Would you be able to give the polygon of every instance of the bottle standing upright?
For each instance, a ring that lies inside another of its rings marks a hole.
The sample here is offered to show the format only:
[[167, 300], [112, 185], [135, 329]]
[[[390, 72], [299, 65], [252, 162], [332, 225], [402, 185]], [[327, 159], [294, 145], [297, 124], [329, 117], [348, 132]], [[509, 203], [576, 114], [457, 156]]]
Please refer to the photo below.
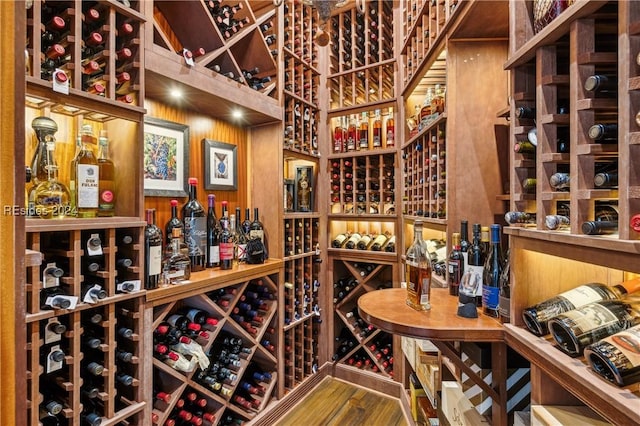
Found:
[[207, 220], [205, 210], [197, 198], [197, 191], [198, 179], [193, 177], [188, 179], [189, 185], [189, 200], [182, 208], [182, 218], [184, 225], [184, 240], [188, 248], [188, 252], [192, 263], [191, 268], [192, 272], [200, 271], [205, 268], [206, 255], [206, 242]]
[[406, 253], [406, 277], [407, 295], [406, 304], [417, 310], [429, 310], [431, 307], [430, 303], [431, 281], [431, 267], [426, 245], [423, 239], [422, 233], [423, 225], [422, 221], [418, 220], [414, 222], [414, 240], [412, 244], [408, 249]]
[[483, 290], [482, 294], [483, 314], [498, 318], [499, 316], [498, 310], [500, 285], [500, 277], [503, 265], [503, 256], [500, 239], [500, 225], [494, 223], [490, 228], [490, 249], [484, 266], [483, 281]]
[[220, 231], [219, 226], [215, 212], [215, 195], [211, 194], [208, 197], [207, 229], [207, 237], [206, 264], [207, 268], [217, 267], [220, 263], [220, 256], [219, 235]]
[[146, 209], [146, 218], [147, 224], [145, 230], [145, 289], [152, 289], [157, 288], [160, 282], [162, 262], [162, 250], [163, 242], [162, 231], [155, 225], [155, 209]]

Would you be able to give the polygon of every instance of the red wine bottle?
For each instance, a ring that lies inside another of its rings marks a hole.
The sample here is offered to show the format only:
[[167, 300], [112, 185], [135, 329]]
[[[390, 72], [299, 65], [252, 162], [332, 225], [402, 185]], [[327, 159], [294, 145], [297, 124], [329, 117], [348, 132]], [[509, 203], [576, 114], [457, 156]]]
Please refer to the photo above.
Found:
[[215, 195], [211, 194], [208, 197], [207, 229], [207, 239], [206, 262], [207, 268], [217, 267], [220, 263], [220, 248], [219, 233], [220, 231], [218, 221], [215, 212]]
[[204, 208], [197, 199], [197, 191], [198, 179], [193, 177], [189, 179], [189, 200], [182, 208], [182, 218], [184, 225], [184, 239], [188, 249], [188, 254], [191, 261], [191, 268], [192, 272], [204, 270], [206, 261], [206, 240], [207, 223], [206, 214]]
[[233, 267], [234, 253], [234, 243], [233, 236], [229, 228], [230, 224], [227, 209], [227, 201], [222, 201], [222, 218], [220, 222], [221, 230], [219, 235], [220, 245], [220, 268], [224, 270], [230, 269]]
[[145, 228], [145, 289], [152, 289], [157, 288], [160, 282], [162, 262], [162, 247], [163, 243], [162, 232], [155, 222], [155, 209], [146, 209], [146, 218], [147, 224]]
[[619, 386], [624, 386], [636, 383], [640, 380], [640, 333], [640, 324], [633, 327], [610, 336], [588, 346], [584, 352], [585, 358], [591, 367], [596, 373]]
[[482, 296], [483, 314], [497, 318], [499, 315], [498, 311], [500, 284], [500, 277], [503, 265], [504, 264], [500, 238], [500, 225], [494, 224], [490, 226], [491, 233], [489, 253], [484, 265], [483, 276], [483, 291]]
[[171, 243], [172, 235], [172, 230], [175, 228], [179, 228], [182, 235], [184, 232], [184, 226], [181, 220], [178, 216], [177, 207], [178, 201], [174, 199], [170, 201], [171, 211], [171, 218], [167, 222], [165, 226], [165, 231], [166, 243], [167, 245]]

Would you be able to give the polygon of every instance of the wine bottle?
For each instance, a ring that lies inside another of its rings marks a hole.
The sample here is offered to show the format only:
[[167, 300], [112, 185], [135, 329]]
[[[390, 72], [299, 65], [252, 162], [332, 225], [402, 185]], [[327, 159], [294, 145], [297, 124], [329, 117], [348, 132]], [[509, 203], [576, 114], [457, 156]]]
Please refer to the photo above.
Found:
[[238, 263], [245, 263], [247, 259], [247, 246], [248, 238], [244, 231], [242, 227], [241, 220], [241, 212], [240, 207], [236, 207], [235, 227], [236, 249], [236, 253], [235, 257]]
[[526, 141], [518, 141], [513, 145], [514, 152], [522, 154], [535, 154], [536, 152], [536, 146], [531, 143], [532, 142]]
[[51, 287], [47, 288], [40, 289], [41, 309], [45, 310], [50, 309], [68, 309], [72, 306], [74, 301], [72, 296], [68, 296], [61, 287]]
[[593, 140], [598, 143], [617, 143], [618, 131], [617, 124], [613, 123], [608, 124], [595, 124], [589, 128], [588, 133], [589, 137]]
[[618, 186], [618, 172], [601, 172], [594, 175], [594, 186], [597, 188], [613, 188]]
[[202, 271], [205, 268], [206, 246], [207, 221], [205, 211], [203, 207], [197, 199], [197, 191], [198, 179], [193, 177], [188, 179], [189, 185], [189, 199], [182, 208], [182, 218], [184, 226], [184, 240], [187, 246], [189, 258], [191, 259], [191, 272]]
[[431, 266], [425, 243], [422, 235], [423, 223], [419, 220], [414, 221], [414, 240], [412, 244], [408, 249], [406, 253], [405, 276], [407, 288], [407, 296], [406, 303], [414, 309], [422, 311], [425, 310], [430, 310], [431, 276]]
[[504, 261], [500, 238], [500, 225], [494, 223], [490, 228], [491, 232], [490, 249], [484, 265], [483, 274], [483, 290], [482, 297], [483, 313], [488, 316], [499, 317], [498, 309], [500, 285], [500, 277]]
[[369, 247], [371, 243], [372, 239], [370, 234], [364, 234], [358, 241], [356, 245], [357, 249], [362, 250], [367, 250]]
[[640, 324], [640, 298], [628, 297], [622, 300], [606, 300], [592, 303], [556, 316], [548, 322], [549, 330], [560, 350], [573, 357], [577, 357], [582, 355], [585, 347], [606, 337]]
[[595, 220], [583, 222], [581, 226], [583, 233], [587, 235], [598, 235], [616, 233], [618, 230], [618, 209], [616, 205], [610, 204], [599, 204], [601, 205], [596, 205]]
[[585, 80], [584, 87], [585, 91], [592, 91], [598, 93], [611, 95], [615, 96], [617, 93], [617, 86], [618, 82], [617, 77], [613, 75], [596, 74], [590, 76]]
[[375, 237], [371, 245], [371, 250], [374, 251], [381, 251], [383, 246], [385, 245], [388, 239], [388, 237], [385, 233], [381, 233]]
[[552, 188], [557, 191], [560, 190], [568, 190], [570, 187], [570, 177], [569, 173], [558, 172], [551, 175], [549, 179], [549, 183]]
[[396, 239], [395, 234], [388, 239], [386, 244], [384, 247], [384, 251], [387, 252], [395, 252], [395, 241]]
[[179, 202], [174, 199], [170, 201], [171, 216], [165, 225], [166, 244], [170, 245], [172, 240], [173, 228], [179, 228], [182, 235], [184, 232], [184, 226], [181, 220], [178, 216], [177, 206]]
[[69, 187], [72, 199], [72, 206], [76, 207], [77, 217], [86, 218], [96, 217], [99, 205], [99, 168], [98, 161], [93, 151], [93, 147], [96, 143], [96, 139], [93, 135], [92, 126], [88, 124], [82, 126], [80, 137], [80, 149], [71, 163], [71, 174]]
[[333, 239], [331, 244], [333, 248], [341, 248], [346, 242], [348, 238], [349, 233], [340, 233]]
[[354, 249], [357, 245], [357, 244], [362, 237], [361, 234], [357, 233], [358, 232], [354, 232], [352, 233], [351, 233], [348, 239], [344, 245], [344, 248], [350, 249]]
[[448, 280], [449, 294], [455, 296], [459, 295], [459, 288], [463, 271], [464, 271], [465, 265], [464, 257], [462, 253], [461, 244], [461, 237], [460, 233], [453, 232], [452, 237], [452, 249], [448, 257], [447, 263], [448, 273]]
[[570, 220], [568, 216], [560, 215], [546, 215], [545, 218], [545, 226], [550, 230], [554, 230], [562, 228], [566, 228], [570, 226]]
[[373, 136], [372, 145], [374, 149], [382, 147], [382, 123], [381, 119], [380, 110], [376, 108], [375, 112], [375, 116], [373, 124]]
[[528, 224], [535, 223], [536, 219], [536, 214], [532, 213], [517, 211], [510, 211], [504, 214], [505, 220], [509, 225], [518, 224]]
[[517, 107], [515, 110], [515, 114], [516, 118], [521, 119], [530, 119], [535, 120], [536, 118], [536, 108], [532, 107], [524, 106], [520, 106], [522, 107]]
[[603, 339], [586, 347], [584, 351], [585, 358], [594, 372], [611, 382], [619, 386], [625, 386], [636, 383], [640, 380], [640, 331], [640, 324], [625, 330], [617, 333]]
[[360, 123], [358, 131], [358, 149], [365, 150], [369, 148], [369, 142], [368, 117], [366, 112], [362, 112]]
[[163, 245], [162, 231], [155, 225], [155, 209], [146, 209], [146, 218], [147, 224], [145, 228], [145, 289], [152, 289], [157, 288], [160, 282], [162, 267], [162, 243]]
[[579, 308], [588, 304], [605, 300], [613, 300], [620, 299], [626, 295], [640, 290], [640, 278], [625, 281], [617, 285], [609, 286], [599, 283], [593, 283], [585, 284], [529, 307], [525, 308], [522, 313], [525, 325], [534, 335], [543, 336], [549, 333], [548, 322], [551, 318], [574, 309]]
[[229, 228], [229, 221], [227, 209], [227, 201], [222, 201], [222, 218], [220, 222], [221, 228], [219, 236], [220, 244], [220, 268], [224, 270], [230, 269], [233, 267], [234, 251], [234, 242], [233, 237]]
[[206, 264], [207, 268], [217, 267], [220, 263], [220, 247], [219, 234], [220, 230], [215, 211], [215, 195], [209, 193], [208, 198], [207, 229], [207, 239]]
[[[465, 266], [464, 272], [461, 278], [459, 290], [459, 307], [471, 303], [476, 306], [482, 305], [481, 297], [483, 290], [483, 273], [485, 260], [487, 255], [481, 244], [481, 229], [480, 224], [473, 224], [472, 231], [472, 243], [468, 251], [467, 262]], [[477, 312], [472, 312], [472, 314], [477, 315]]]
[[631, 217], [630, 222], [631, 229], [636, 232], [640, 232], [640, 214], [636, 214]]
[[385, 131], [386, 137], [385, 146], [390, 148], [395, 146], [395, 130], [393, 112], [393, 107], [389, 107], [389, 112], [388, 117], [385, 124], [386, 128], [386, 133]]
[[498, 308], [500, 323], [509, 323], [511, 310], [510, 307], [510, 254], [509, 249], [507, 249], [504, 260], [503, 268], [500, 277], [499, 303]]

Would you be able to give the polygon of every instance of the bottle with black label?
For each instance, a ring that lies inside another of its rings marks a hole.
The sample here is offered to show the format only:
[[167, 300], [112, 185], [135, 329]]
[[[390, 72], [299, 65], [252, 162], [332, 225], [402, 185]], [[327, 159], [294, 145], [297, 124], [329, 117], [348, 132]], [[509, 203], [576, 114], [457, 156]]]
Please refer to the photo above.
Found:
[[189, 185], [189, 199], [186, 204], [182, 207], [182, 219], [184, 226], [184, 241], [187, 246], [189, 258], [191, 259], [191, 271], [194, 272], [204, 270], [206, 261], [207, 227], [207, 220], [204, 208], [197, 198], [197, 191], [198, 179], [193, 177], [188, 179]]

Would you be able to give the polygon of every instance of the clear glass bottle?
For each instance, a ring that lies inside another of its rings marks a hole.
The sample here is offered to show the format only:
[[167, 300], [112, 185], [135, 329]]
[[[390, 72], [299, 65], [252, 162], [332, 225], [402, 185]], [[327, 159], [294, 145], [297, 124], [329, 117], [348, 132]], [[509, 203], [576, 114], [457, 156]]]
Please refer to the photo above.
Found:
[[114, 216], [116, 199], [115, 188], [115, 169], [113, 161], [109, 159], [108, 150], [108, 139], [106, 130], [101, 130], [98, 142], [99, 147], [98, 152], [99, 184], [99, 202], [97, 216]]
[[423, 239], [422, 233], [423, 225], [422, 221], [418, 220], [414, 222], [414, 240], [412, 244], [408, 249], [406, 253], [406, 262], [405, 266], [407, 293], [406, 304], [417, 310], [429, 310], [431, 307], [430, 303], [431, 281], [431, 267], [426, 245]]
[[58, 169], [55, 163], [55, 141], [52, 136], [46, 136], [46, 142], [45, 161], [46, 165], [44, 166], [47, 176], [46, 180], [39, 182], [33, 190], [33, 202], [35, 213], [42, 218], [48, 219], [55, 218], [63, 218], [70, 214], [70, 193], [66, 186], [58, 180]]
[[165, 284], [175, 284], [189, 279], [191, 274], [191, 260], [182, 250], [183, 239], [182, 236], [182, 230], [178, 227], [172, 229], [171, 242], [171, 249], [166, 252], [163, 261], [163, 280]]
[[80, 149], [76, 156], [72, 162], [70, 177], [70, 189], [72, 200], [72, 205], [75, 207], [78, 217], [85, 218], [96, 217], [98, 211], [99, 201], [99, 168], [97, 159], [93, 151], [96, 142], [91, 125], [83, 125], [80, 134]]

